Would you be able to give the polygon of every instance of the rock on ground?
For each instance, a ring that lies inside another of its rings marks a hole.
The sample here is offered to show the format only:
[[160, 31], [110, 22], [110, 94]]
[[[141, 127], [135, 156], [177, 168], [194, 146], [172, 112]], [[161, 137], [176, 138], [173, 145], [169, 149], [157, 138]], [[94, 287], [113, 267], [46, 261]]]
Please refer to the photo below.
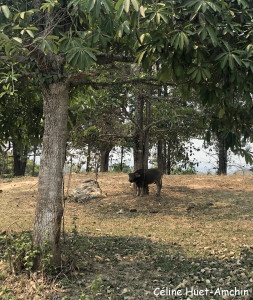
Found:
[[85, 180], [80, 187], [79, 187], [72, 191], [71, 196], [72, 199], [77, 202], [84, 202], [91, 199], [99, 198], [103, 198], [104, 196], [100, 187], [97, 181], [93, 180]]

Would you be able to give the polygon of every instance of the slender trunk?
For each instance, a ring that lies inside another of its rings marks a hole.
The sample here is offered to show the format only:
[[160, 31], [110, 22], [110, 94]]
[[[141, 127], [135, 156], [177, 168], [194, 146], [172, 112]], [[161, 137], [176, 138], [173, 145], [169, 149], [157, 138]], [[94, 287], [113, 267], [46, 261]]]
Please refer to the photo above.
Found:
[[20, 144], [13, 141], [13, 150], [14, 172], [14, 176], [24, 176], [25, 174], [26, 167], [27, 161], [28, 150], [27, 146], [20, 145]]
[[0, 176], [2, 177], [5, 171], [5, 165], [6, 155], [4, 151], [1, 151], [0, 167]]
[[124, 151], [124, 146], [121, 146], [121, 152], [120, 167], [120, 172], [124, 171], [123, 170], [123, 165]]
[[171, 175], [171, 170], [172, 172], [171, 167], [171, 148], [170, 141], [168, 141], [167, 144], [167, 174], [170, 175]]
[[[163, 170], [167, 167], [164, 164], [163, 146], [163, 140], [159, 139], [157, 143], [157, 161], [158, 169], [163, 173], [167, 170]], [[162, 90], [160, 86], [158, 89], [158, 96], [160, 97], [162, 94]], [[157, 69], [158, 71], [159, 69], [159, 62], [156, 63]]]
[[105, 148], [100, 151], [101, 155], [101, 159], [100, 170], [102, 172], [108, 172], [109, 166], [109, 156], [111, 149], [111, 147], [107, 148], [107, 147]]
[[87, 155], [86, 167], [86, 171], [87, 173], [90, 172], [91, 166], [90, 168], [91, 154], [90, 144], [88, 144]]
[[148, 165], [149, 151], [150, 131], [150, 128], [147, 126], [150, 124], [151, 120], [151, 103], [148, 98], [146, 101], [146, 122], [147, 130], [146, 128], [144, 133], [143, 140], [144, 138], [143, 145], [143, 165], [144, 169], [148, 169]]
[[166, 174], [167, 174], [167, 154], [166, 141], [164, 141], [163, 144], [163, 173]]
[[166, 85], [162, 86], [164, 87], [164, 96], [167, 97], [168, 95], [168, 86]]
[[[62, 184], [63, 170], [65, 159], [66, 144], [67, 136], [68, 102], [68, 89], [65, 83], [59, 82], [48, 85], [48, 87], [43, 89], [45, 123], [44, 130], [42, 151], [40, 165], [37, 202], [33, 234], [34, 245], [38, 246], [42, 249], [46, 242], [50, 244], [51, 249], [50, 251], [52, 255], [51, 263], [56, 266], [59, 266], [61, 261], [59, 244], [60, 240], [60, 235], [61, 221], [63, 213], [62, 198]], [[41, 260], [39, 258], [35, 267], [36, 268], [40, 267]]]
[[143, 167], [144, 169], [148, 169], [148, 165], [149, 151], [149, 138], [150, 138], [149, 134], [149, 130], [148, 130], [146, 131], [145, 132], [144, 137], [143, 154]]
[[157, 145], [157, 160], [158, 168], [160, 171], [164, 173], [164, 165], [163, 150], [163, 140], [158, 140]]
[[225, 140], [223, 134], [219, 132], [218, 134], [217, 132], [218, 152], [218, 175], [227, 175], [227, 150], [225, 144]]
[[35, 172], [36, 158], [37, 148], [38, 147], [34, 146], [33, 153], [33, 161], [32, 172], [32, 176], [35, 176]]
[[135, 121], [135, 125], [134, 142], [134, 170], [136, 170], [144, 168], [143, 143], [144, 136], [143, 129], [143, 115], [144, 103], [144, 99], [143, 95], [139, 95], [136, 99]]

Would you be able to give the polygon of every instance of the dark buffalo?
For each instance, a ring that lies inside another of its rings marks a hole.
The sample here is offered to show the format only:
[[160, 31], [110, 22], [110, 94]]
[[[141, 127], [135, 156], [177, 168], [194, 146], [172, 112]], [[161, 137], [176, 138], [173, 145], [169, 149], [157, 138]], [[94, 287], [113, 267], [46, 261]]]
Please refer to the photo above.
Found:
[[140, 169], [132, 173], [129, 174], [129, 181], [132, 183], [136, 183], [137, 189], [137, 196], [143, 196], [144, 192], [148, 195], [148, 185], [154, 183], [157, 185], [157, 194], [155, 194], [159, 197], [162, 186], [162, 173], [157, 169], [149, 169], [143, 170], [145, 169]]

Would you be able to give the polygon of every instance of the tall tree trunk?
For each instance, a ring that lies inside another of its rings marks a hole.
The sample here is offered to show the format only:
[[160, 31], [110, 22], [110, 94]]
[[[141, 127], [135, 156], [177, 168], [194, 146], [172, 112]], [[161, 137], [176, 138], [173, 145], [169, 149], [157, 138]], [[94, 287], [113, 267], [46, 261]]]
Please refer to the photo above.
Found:
[[37, 146], [34, 146], [33, 153], [33, 161], [32, 172], [32, 176], [35, 176], [35, 172], [36, 158], [37, 150]]
[[[41, 155], [37, 202], [33, 234], [34, 245], [38, 246], [42, 249], [46, 242], [48, 242], [51, 248], [51, 252], [52, 256], [51, 263], [56, 266], [59, 266], [61, 260], [59, 243], [60, 241], [60, 235], [61, 221], [63, 213], [62, 198], [62, 184], [63, 170], [65, 159], [66, 144], [67, 136], [68, 102], [68, 89], [65, 83], [61, 82], [54, 83], [43, 89], [45, 125], [44, 129], [42, 153]], [[38, 259], [36, 268], [38, 268], [42, 260]]]
[[218, 132], [217, 134], [217, 138], [218, 156], [218, 175], [227, 175], [227, 148], [226, 150], [224, 135], [220, 132]]
[[13, 141], [13, 151], [14, 165], [13, 163], [14, 169], [14, 176], [24, 176], [25, 174], [26, 167], [27, 161], [28, 150], [27, 146], [24, 146], [19, 143]]
[[109, 146], [107, 147], [106, 147], [100, 150], [101, 156], [100, 160], [101, 158], [100, 171], [103, 172], [108, 172], [109, 166], [109, 155], [112, 148], [113, 147]]
[[167, 174], [167, 153], [166, 142], [164, 139], [163, 144], [163, 173], [166, 174]]
[[124, 151], [124, 146], [121, 146], [121, 151], [120, 166], [120, 172], [124, 171], [123, 170], [123, 165]]
[[145, 121], [146, 127], [144, 131], [143, 142], [143, 165], [144, 169], [148, 169], [149, 148], [150, 134], [150, 129], [149, 125], [151, 121], [151, 104], [150, 99], [147, 99], [146, 102], [146, 119]]
[[162, 172], [164, 173], [164, 164], [163, 149], [163, 140], [158, 140], [157, 145], [157, 159], [158, 169]]
[[90, 144], [88, 144], [87, 154], [86, 167], [86, 171], [87, 173], [90, 172], [91, 168], [90, 164], [91, 160], [91, 153]]
[[136, 170], [144, 168], [144, 163], [143, 142], [144, 137], [143, 126], [143, 116], [144, 102], [144, 98], [142, 94], [138, 95], [136, 99], [135, 119], [135, 123], [134, 144], [134, 170]]
[[167, 174], [170, 175], [171, 175], [171, 170], [172, 172], [171, 167], [171, 145], [169, 140], [167, 143]]

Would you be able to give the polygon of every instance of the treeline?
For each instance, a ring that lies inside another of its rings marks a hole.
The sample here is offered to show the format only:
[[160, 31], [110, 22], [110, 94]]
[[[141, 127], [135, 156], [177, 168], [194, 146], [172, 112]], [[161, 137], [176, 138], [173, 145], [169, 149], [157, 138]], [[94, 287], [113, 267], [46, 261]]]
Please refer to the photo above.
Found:
[[[110, 152], [116, 147], [120, 147], [120, 170], [123, 170], [124, 157], [126, 152], [133, 150], [134, 169], [147, 168], [150, 161], [166, 174], [171, 174], [176, 169], [194, 169], [194, 162], [191, 158], [193, 152], [198, 150], [191, 143], [191, 139], [196, 138], [205, 139], [207, 145], [212, 143], [216, 145], [218, 166], [217, 174], [227, 174], [227, 153], [229, 149], [246, 157], [247, 162], [251, 162], [251, 153], [243, 148], [248, 140], [243, 138], [241, 127], [250, 128], [253, 122], [251, 113], [242, 105], [240, 99], [235, 98], [233, 107], [224, 112], [219, 109], [216, 104], [206, 107], [193, 89], [189, 90], [187, 85], [174, 83], [166, 84], [152, 79], [159, 70], [157, 66], [153, 68], [152, 73], [146, 73], [135, 64], [116, 62], [107, 65], [101, 76], [97, 76], [97, 82], [92, 84], [87, 88], [80, 87], [72, 89], [68, 112], [68, 133], [66, 158], [77, 161], [74, 169], [78, 172], [85, 164], [87, 172], [96, 168], [103, 172], [108, 172]], [[40, 92], [31, 81], [29, 86], [17, 85], [18, 93], [11, 96], [7, 94], [2, 97], [6, 104], [0, 106], [3, 117], [0, 122], [3, 129], [1, 139], [1, 177], [6, 173], [16, 176], [23, 176], [27, 174], [35, 175], [35, 158], [39, 155], [44, 129], [44, 120]], [[151, 79], [147, 82], [132, 83], [130, 78], [137, 78], [143, 73]], [[121, 80], [122, 84], [111, 85], [104, 80], [109, 77], [112, 81]], [[32, 170], [26, 171], [28, 157], [33, 159]], [[151, 157], [150, 150], [156, 148], [156, 157]], [[12, 171], [10, 171], [10, 152], [12, 157]], [[97, 67], [95, 72], [101, 72], [101, 68]], [[79, 153], [76, 157], [72, 153]], [[232, 125], [228, 123], [233, 119]], [[102, 88], [99, 82], [103, 82]]]

